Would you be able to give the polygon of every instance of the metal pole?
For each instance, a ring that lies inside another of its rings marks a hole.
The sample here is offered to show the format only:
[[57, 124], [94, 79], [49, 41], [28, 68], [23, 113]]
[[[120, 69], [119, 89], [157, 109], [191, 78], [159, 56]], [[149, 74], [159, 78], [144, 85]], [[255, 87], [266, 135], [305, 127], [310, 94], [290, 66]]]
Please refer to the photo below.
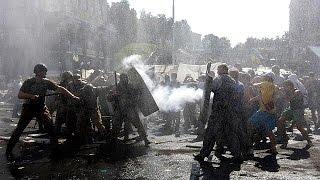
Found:
[[117, 87], [118, 82], [117, 77], [117, 73], [118, 72], [114, 71], [115, 85], [116, 89]]
[[172, 29], [172, 62], [174, 66], [175, 64], [174, 54], [175, 46], [175, 35], [174, 31], [175, 25], [175, 0], [173, 0], [172, 13], [173, 22]]
[[173, 21], [175, 21], [175, 0], [173, 0]]

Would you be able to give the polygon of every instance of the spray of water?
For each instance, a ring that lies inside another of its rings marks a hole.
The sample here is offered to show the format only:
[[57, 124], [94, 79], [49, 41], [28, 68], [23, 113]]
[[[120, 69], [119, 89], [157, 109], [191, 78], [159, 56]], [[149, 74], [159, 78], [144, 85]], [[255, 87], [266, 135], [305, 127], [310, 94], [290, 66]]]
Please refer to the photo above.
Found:
[[123, 60], [123, 65], [125, 69], [130, 69], [128, 68], [134, 67], [138, 72], [141, 76], [146, 84], [149, 90], [151, 91], [155, 88], [155, 84], [154, 83], [151, 79], [147, 74], [146, 72], [149, 70], [148, 67], [143, 64], [142, 57], [139, 55], [133, 55], [128, 57]]
[[183, 86], [179, 88], [174, 88], [172, 89], [168, 87], [159, 86], [152, 92], [153, 96], [159, 107], [161, 111], [165, 111], [166, 112], [171, 111], [176, 112], [182, 110], [186, 104], [186, 103], [190, 103], [198, 101], [202, 98], [202, 94], [203, 94], [202, 90], [200, 89], [189, 88], [185, 86]]
[[201, 89], [196, 89], [184, 86], [182, 86], [179, 88], [172, 88], [160, 85], [156, 86], [149, 76], [147, 75], [148, 67], [144, 65], [140, 55], [133, 55], [124, 59], [123, 64], [125, 68], [135, 67], [143, 79], [147, 86], [151, 92], [158, 106], [161, 111], [170, 112], [176, 112], [182, 110], [187, 103], [192, 103], [201, 100], [203, 92]]

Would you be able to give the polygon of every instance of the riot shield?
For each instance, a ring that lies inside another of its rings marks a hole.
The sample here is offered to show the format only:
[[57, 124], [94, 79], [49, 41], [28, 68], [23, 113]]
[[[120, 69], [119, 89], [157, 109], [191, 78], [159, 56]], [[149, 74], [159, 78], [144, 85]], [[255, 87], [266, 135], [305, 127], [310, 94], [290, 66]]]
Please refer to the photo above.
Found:
[[138, 107], [142, 113], [145, 117], [150, 115], [159, 110], [159, 109], [151, 93], [147, 87], [147, 86], [141, 76], [133, 66], [132, 68], [128, 70], [127, 74], [129, 78], [130, 83], [137, 89], [138, 89], [141, 91], [141, 95], [138, 103]]

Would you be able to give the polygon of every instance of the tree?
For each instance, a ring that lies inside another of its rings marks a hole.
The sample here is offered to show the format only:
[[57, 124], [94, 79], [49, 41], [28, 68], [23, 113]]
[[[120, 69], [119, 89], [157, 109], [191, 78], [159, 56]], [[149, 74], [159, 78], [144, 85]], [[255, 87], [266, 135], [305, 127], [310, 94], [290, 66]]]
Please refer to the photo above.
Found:
[[127, 45], [136, 42], [137, 32], [137, 24], [138, 20], [136, 16], [137, 15], [135, 10], [130, 8], [130, 6], [127, 0], [123, 0], [119, 2], [113, 2], [108, 12], [108, 22], [112, 24], [115, 27], [116, 31], [116, 39], [115, 44], [112, 45], [116, 52], [120, 50]]
[[162, 15], [154, 16], [149, 13], [142, 12], [139, 21], [138, 32], [138, 42], [155, 44], [159, 46], [160, 47], [164, 47], [168, 46], [168, 41], [169, 43], [172, 39], [172, 23], [173, 23], [171, 18], [168, 18], [164, 15]]
[[192, 41], [191, 40], [191, 36], [192, 32], [190, 27], [187, 21], [186, 20], [183, 20], [175, 22], [174, 29], [174, 49], [183, 49], [187, 48], [188, 42]]
[[228, 58], [229, 52], [231, 49], [231, 45], [230, 40], [224, 37], [220, 38], [219, 37], [212, 34], [207, 34], [209, 35], [205, 35], [202, 41], [203, 49], [204, 47], [205, 54], [207, 58], [218, 59], [226, 59], [227, 56]]
[[252, 66], [260, 64], [270, 65], [269, 59], [275, 59], [276, 61], [271, 63], [283, 64], [291, 58], [291, 49], [289, 43], [289, 36], [287, 32], [281, 37], [276, 37], [275, 39], [271, 38], [264, 38], [260, 39], [251, 37], [247, 39], [245, 43], [241, 43], [235, 46], [232, 50], [231, 57], [235, 60], [242, 63], [247, 65]]

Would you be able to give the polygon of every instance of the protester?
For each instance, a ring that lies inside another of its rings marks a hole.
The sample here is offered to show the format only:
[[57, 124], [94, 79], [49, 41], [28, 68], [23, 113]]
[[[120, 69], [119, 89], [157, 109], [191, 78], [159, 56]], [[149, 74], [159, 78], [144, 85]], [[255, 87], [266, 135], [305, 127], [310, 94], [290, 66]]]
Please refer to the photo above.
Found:
[[[271, 146], [270, 149], [270, 153], [275, 154], [277, 154], [276, 145], [276, 141], [275, 136], [272, 130], [274, 129], [276, 125], [275, 106], [275, 101], [276, 87], [273, 82], [273, 75], [269, 73], [263, 76], [263, 82], [259, 83], [253, 85], [260, 90], [259, 95], [251, 99], [251, 102], [258, 101], [259, 101], [260, 105], [259, 109], [256, 113], [252, 115], [249, 121], [251, 126], [252, 127], [253, 127], [252, 131], [256, 131], [264, 137], [266, 136], [269, 137]], [[251, 132], [251, 136], [253, 136], [253, 132]]]
[[[235, 162], [241, 162], [242, 158], [240, 148], [240, 141], [236, 138], [240, 136], [237, 131], [238, 124], [235, 123], [237, 118], [235, 112], [235, 107], [234, 102], [236, 94], [235, 82], [228, 74], [228, 69], [227, 65], [223, 64], [218, 66], [218, 77], [213, 80], [212, 84], [207, 87], [215, 94], [214, 96], [211, 115], [209, 119], [204, 138], [203, 142], [203, 146], [199, 154], [195, 155], [195, 159], [201, 163], [204, 159], [204, 158], [209, 156], [216, 142], [223, 140], [226, 144], [234, 157]], [[209, 103], [209, 97], [204, 97], [205, 103]], [[206, 114], [206, 112], [203, 113]]]
[[285, 81], [284, 77], [280, 74], [280, 67], [278, 65], [274, 65], [273, 67], [272, 65], [272, 71], [274, 74], [274, 84], [280, 87], [281, 87], [284, 81]]
[[302, 135], [307, 141], [307, 143], [306, 148], [310, 148], [313, 145], [310, 138], [309, 137], [307, 132], [304, 128], [306, 124], [305, 122], [304, 115], [304, 104], [303, 99], [304, 97], [301, 91], [295, 89], [294, 84], [292, 81], [288, 80], [284, 82], [284, 88], [286, 95], [287, 99], [290, 103], [290, 104], [289, 108], [284, 111], [283, 112], [278, 122], [278, 128], [280, 133], [281, 131], [281, 135], [283, 139], [283, 143], [282, 148], [286, 148], [288, 143], [288, 139], [289, 139], [286, 133], [285, 126], [285, 125], [287, 121], [292, 121], [292, 125], [297, 127], [299, 131], [300, 131]]
[[[171, 120], [170, 113], [166, 111], [160, 111], [160, 113], [162, 117], [162, 119], [165, 123], [163, 127], [165, 133], [171, 134], [172, 132], [172, 124]], [[164, 77], [164, 79], [160, 84], [162, 87], [169, 88], [170, 84], [170, 76], [166, 74]]]
[[50, 80], [46, 79], [47, 67], [43, 64], [37, 64], [34, 68], [35, 77], [25, 80], [20, 90], [18, 96], [19, 99], [23, 99], [25, 100], [17, 127], [13, 132], [7, 145], [6, 154], [9, 159], [13, 157], [12, 151], [16, 143], [18, 142], [19, 138], [33, 117], [37, 117], [39, 121], [43, 122], [45, 127], [51, 138], [51, 143], [52, 147], [56, 146], [58, 142], [57, 139], [56, 134], [53, 127], [53, 123], [51, 118], [50, 113], [45, 105], [45, 96], [47, 90], [55, 90], [61, 93], [66, 96], [71, 98], [75, 100], [79, 100], [79, 98], [71, 93], [63, 87], [56, 84]]
[[259, 102], [254, 103], [250, 103], [250, 100], [253, 98], [257, 96], [257, 92], [254, 90], [253, 85], [251, 82], [251, 78], [250, 74], [244, 73], [242, 76], [244, 88], [244, 95], [243, 102], [244, 116], [246, 120], [250, 120], [248, 119], [258, 110], [259, 106]]
[[[81, 102], [80, 101], [76, 101], [70, 100], [66, 103], [68, 103], [68, 111], [66, 119], [67, 133], [68, 133], [67, 138], [71, 140], [71, 139], [75, 139], [75, 137], [80, 137], [80, 135], [76, 133], [77, 129], [76, 124], [77, 124], [80, 111]], [[77, 96], [80, 96], [81, 89], [86, 85], [86, 82], [82, 80], [80, 74], [75, 73], [74, 75], [73, 73], [72, 81], [67, 85], [67, 89], [71, 92]]]
[[[174, 129], [174, 132], [176, 137], [179, 137], [180, 135], [180, 121], [181, 119], [180, 114], [180, 110], [172, 110], [168, 113], [170, 113], [170, 120], [171, 128], [173, 125]], [[172, 89], [170, 90], [178, 88], [181, 86], [180, 82], [177, 81], [177, 73], [172, 73], [171, 75], [171, 79], [169, 87]]]
[[318, 129], [320, 124], [319, 120], [320, 96], [320, 82], [316, 77], [315, 73], [311, 72], [309, 75], [309, 77], [306, 81], [306, 86], [308, 93], [308, 106], [311, 111], [311, 117], [313, 122], [315, 126], [315, 130], [317, 130]]
[[[57, 101], [58, 101], [57, 104], [58, 104], [57, 109], [55, 123], [56, 129], [56, 133], [60, 135], [61, 131], [62, 124], [67, 122], [67, 115], [69, 110], [68, 103], [68, 99], [62, 95], [59, 95]], [[59, 84], [61, 86], [65, 88], [67, 88], [68, 84], [72, 81], [72, 77], [73, 75], [71, 72], [67, 71], [61, 74], [61, 80]]]
[[[183, 112], [183, 117], [184, 121], [183, 128], [184, 126], [184, 131], [187, 132], [191, 131], [192, 126], [195, 128], [197, 126], [197, 122], [196, 111], [197, 102], [187, 102], [184, 107]], [[185, 81], [184, 79], [183, 85], [187, 87], [188, 88], [192, 88], [196, 89], [197, 85], [193, 78], [190, 76], [186, 76]]]

